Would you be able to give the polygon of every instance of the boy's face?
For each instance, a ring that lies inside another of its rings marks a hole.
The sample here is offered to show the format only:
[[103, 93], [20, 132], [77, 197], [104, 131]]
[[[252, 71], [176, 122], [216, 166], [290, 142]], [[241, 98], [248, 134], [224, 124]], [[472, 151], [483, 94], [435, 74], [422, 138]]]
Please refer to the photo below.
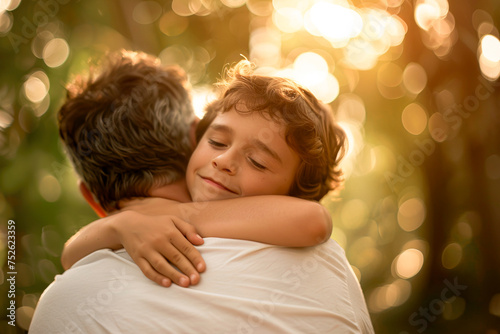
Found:
[[193, 153], [188, 165], [186, 176], [187, 184], [193, 201], [220, 200], [245, 196], [264, 195], [287, 195], [294, 180], [300, 160], [299, 156], [287, 144], [284, 138], [284, 126], [263, 118], [257, 112], [243, 115], [233, 110], [218, 115], [210, 125]]

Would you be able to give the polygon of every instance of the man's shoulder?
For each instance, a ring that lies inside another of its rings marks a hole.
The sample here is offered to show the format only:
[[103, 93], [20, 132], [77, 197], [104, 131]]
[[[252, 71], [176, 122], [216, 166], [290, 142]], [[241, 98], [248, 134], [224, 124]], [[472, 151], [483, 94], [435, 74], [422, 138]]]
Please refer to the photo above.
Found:
[[114, 251], [110, 249], [101, 249], [94, 252], [86, 256], [75, 263], [71, 268], [66, 271], [73, 270], [77, 268], [92, 265], [109, 262], [109, 261], [118, 262], [122, 262], [126, 260], [131, 259], [126, 251], [122, 249], [117, 251]]

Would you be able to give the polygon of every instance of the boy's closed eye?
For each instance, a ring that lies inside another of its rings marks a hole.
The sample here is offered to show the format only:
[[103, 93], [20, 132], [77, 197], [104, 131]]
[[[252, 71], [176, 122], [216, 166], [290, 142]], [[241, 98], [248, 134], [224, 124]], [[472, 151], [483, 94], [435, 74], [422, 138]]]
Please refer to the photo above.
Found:
[[267, 167], [264, 165], [258, 162], [254, 159], [252, 157], [248, 157], [248, 159], [251, 165], [255, 168], [259, 170], [267, 170]]
[[208, 141], [209, 145], [210, 145], [215, 148], [225, 148], [227, 145], [219, 141], [212, 139], [209, 138]]

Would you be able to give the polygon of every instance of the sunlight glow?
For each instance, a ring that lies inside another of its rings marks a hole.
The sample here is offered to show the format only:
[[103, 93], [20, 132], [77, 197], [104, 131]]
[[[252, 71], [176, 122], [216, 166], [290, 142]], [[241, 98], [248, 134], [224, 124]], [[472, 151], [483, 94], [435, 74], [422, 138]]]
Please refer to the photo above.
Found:
[[249, 43], [250, 47], [250, 59], [258, 63], [259, 67], [269, 66], [270, 67], [276, 67], [280, 64], [281, 56], [281, 35], [279, 30], [271, 27], [262, 27], [252, 31], [250, 35], [250, 39]]
[[302, 13], [298, 9], [294, 8], [281, 8], [274, 11], [273, 16], [273, 21], [277, 28], [282, 31], [286, 33], [292, 33], [297, 31], [302, 28], [302, 20], [303, 22]]
[[356, 122], [360, 124], [364, 124], [366, 117], [366, 111], [364, 103], [361, 97], [355, 94], [349, 93], [340, 95], [338, 99], [337, 114], [337, 120], [343, 120], [352, 122]]
[[363, 21], [360, 15], [355, 11], [349, 8], [335, 4], [321, 1], [313, 5], [309, 12], [310, 18], [316, 28], [321, 34], [324, 37], [332, 42], [345, 41], [358, 35], [361, 33], [363, 26]]
[[344, 157], [340, 163], [340, 165], [344, 173], [345, 178], [348, 179], [354, 170], [356, 166], [356, 159], [358, 155], [362, 150], [364, 146], [363, 126], [357, 123], [350, 121], [338, 121], [337, 125], [338, 124], [346, 134], [348, 144], [348, 149]]
[[347, 66], [357, 69], [366, 70], [373, 68], [376, 64], [379, 57], [387, 52], [390, 48], [401, 44], [407, 31], [407, 26], [401, 19], [396, 16], [391, 16], [388, 12], [377, 9], [363, 9], [358, 11], [363, 19], [363, 28], [361, 33], [350, 41], [344, 48], [344, 61]]
[[340, 87], [337, 79], [333, 75], [328, 72], [328, 64], [323, 57], [313, 52], [304, 52], [295, 59], [293, 66], [293, 78], [299, 83], [307, 88], [320, 100], [325, 103], [330, 103], [338, 96]]
[[[257, 55], [258, 66], [267, 66], [280, 67], [279, 60], [277, 61], [275, 56], [266, 57], [267, 51], [281, 50], [281, 42], [295, 39], [293, 35], [304, 30], [311, 35], [324, 38], [336, 49], [340, 49], [344, 56], [339, 61], [346, 67], [358, 70], [369, 70], [375, 66], [380, 56], [386, 53], [390, 48], [401, 44], [408, 29], [406, 23], [396, 15], [391, 15], [387, 10], [367, 7], [361, 8], [356, 7], [346, 0], [322, 1], [275, 0], [272, 3], [272, 16], [273, 26], [260, 24], [251, 32], [252, 36], [256, 30], [275, 28], [281, 33], [277, 42], [257, 43], [250, 41], [250, 59], [255, 60], [252, 55]], [[324, 102], [333, 101], [336, 97], [335, 90], [329, 89], [327, 94], [321, 98]], [[331, 73], [326, 80], [329, 85], [337, 86], [337, 78]], [[247, 7], [253, 12], [252, 8], [263, 1], [247, 1]], [[324, 85], [315, 89], [323, 92]], [[259, 61], [268, 58], [263, 64]], [[254, 15], [263, 16], [260, 12]], [[393, 5], [400, 2], [395, 0]]]
[[216, 98], [216, 97], [211, 86], [198, 86], [192, 90], [192, 102], [194, 110], [196, 116], [200, 119], [204, 116], [205, 112], [205, 106]]

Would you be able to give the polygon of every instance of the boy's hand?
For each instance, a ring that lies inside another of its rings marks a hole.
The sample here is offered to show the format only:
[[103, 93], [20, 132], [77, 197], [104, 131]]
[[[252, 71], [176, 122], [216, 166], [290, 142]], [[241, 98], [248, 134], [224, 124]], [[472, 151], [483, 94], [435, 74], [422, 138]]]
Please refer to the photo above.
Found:
[[[200, 279], [199, 273], [204, 271], [206, 267], [205, 263], [199, 252], [193, 245], [201, 245], [204, 241], [196, 232], [195, 228], [190, 224], [174, 216], [167, 215], [159, 216], [152, 216], [135, 213], [126, 221], [122, 221], [115, 225], [115, 229], [122, 244], [134, 261], [148, 278], [163, 286], [168, 287], [173, 282], [186, 288], [191, 284], [197, 284]], [[175, 269], [174, 264], [181, 272]]]

